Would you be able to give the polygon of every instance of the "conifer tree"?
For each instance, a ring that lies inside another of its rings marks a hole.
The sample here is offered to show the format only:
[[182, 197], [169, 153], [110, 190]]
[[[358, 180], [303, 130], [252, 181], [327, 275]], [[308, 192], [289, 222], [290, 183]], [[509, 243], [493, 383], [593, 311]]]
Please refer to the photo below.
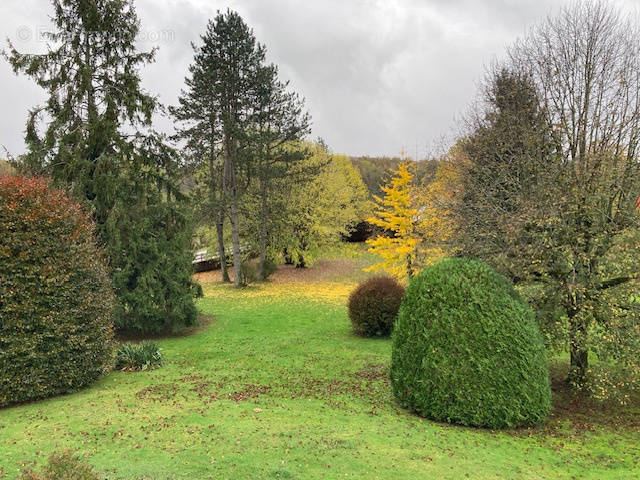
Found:
[[28, 149], [22, 168], [34, 173], [50, 175], [58, 185], [65, 185], [84, 202], [96, 220], [99, 239], [106, 251], [113, 274], [114, 287], [119, 299], [117, 323], [121, 328], [154, 331], [192, 323], [196, 314], [193, 298], [196, 289], [190, 278], [189, 225], [181, 195], [177, 188], [178, 156], [164, 143], [164, 139], [151, 131], [151, 119], [158, 106], [156, 99], [141, 89], [139, 69], [154, 59], [154, 52], [139, 52], [134, 45], [140, 24], [131, 0], [52, 0], [54, 31], [46, 34], [51, 42], [44, 54], [22, 54], [10, 43], [6, 55], [16, 73], [25, 73], [49, 94], [45, 105], [32, 109], [27, 123], [26, 138]]
[[294, 93], [287, 90], [288, 82], [279, 81], [277, 68], [273, 65], [262, 69], [261, 87], [258, 100], [258, 123], [255, 130], [257, 191], [260, 205], [258, 218], [259, 276], [263, 281], [266, 277], [265, 264], [270, 230], [274, 229], [278, 221], [280, 207], [282, 207], [281, 196], [290, 194], [292, 186], [296, 183], [307, 184], [315, 175], [319, 174], [323, 165], [308, 165], [305, 161], [312, 153], [301, 140], [309, 131], [310, 116], [304, 112], [304, 102]]
[[215, 87], [218, 60], [215, 56], [215, 33], [210, 21], [205, 34], [201, 36], [202, 46], [191, 44], [195, 53], [193, 62], [189, 67], [189, 74], [185, 79], [186, 88], [182, 90], [178, 100], [179, 104], [168, 109], [177, 121], [176, 138], [184, 142], [184, 151], [197, 171], [197, 191], [204, 191], [204, 201], [199, 202], [202, 218], [211, 219], [215, 223], [220, 263], [223, 282], [230, 282], [227, 266], [227, 257], [224, 241], [224, 229], [226, 210], [224, 191], [223, 170], [222, 122], [218, 93]]
[[387, 185], [380, 187], [385, 196], [381, 197], [375, 196], [374, 199], [377, 205], [377, 209], [372, 217], [367, 221], [392, 235], [383, 234], [368, 240], [369, 251], [379, 255], [383, 261], [370, 267], [367, 270], [382, 269], [399, 279], [411, 278], [415, 272], [415, 262], [421, 240], [418, 230], [419, 210], [415, 207], [411, 190], [413, 179], [408, 162], [402, 162]]
[[[265, 48], [257, 42], [253, 33], [238, 13], [228, 10], [224, 13], [218, 12], [215, 18], [209, 22], [200, 47], [193, 46], [196, 53], [194, 64], [190, 68], [191, 76], [187, 78], [187, 88], [180, 97], [180, 105], [172, 110], [177, 119], [183, 122], [177, 136], [187, 139], [187, 146], [199, 161], [208, 161], [210, 166], [210, 192], [219, 192], [218, 201], [211, 202], [221, 215], [228, 214], [231, 225], [232, 249], [234, 269], [234, 284], [241, 287], [241, 252], [240, 237], [241, 201], [247, 190], [254, 172], [254, 159], [252, 155], [250, 129], [256, 124], [260, 79], [265, 60]], [[224, 256], [222, 228], [223, 222], [217, 218], [219, 251]], [[214, 174], [219, 176], [219, 180], [213, 181]]]
[[288, 91], [288, 83], [279, 80], [277, 67], [265, 62], [265, 47], [257, 42], [252, 32], [237, 12], [218, 13], [208, 25], [200, 46], [194, 46], [195, 56], [177, 107], [170, 109], [179, 123], [177, 137], [185, 141], [185, 149], [202, 170], [206, 170], [206, 187], [210, 215], [214, 217], [217, 230], [218, 248], [225, 279], [224, 219], [227, 214], [231, 222], [235, 285], [240, 285], [240, 236], [242, 219], [246, 218], [247, 192], [254, 191], [258, 197], [259, 207], [251, 213], [259, 227], [257, 237], [260, 254], [260, 276], [264, 278], [266, 252], [276, 197], [271, 195], [275, 189], [304, 178], [303, 170], [293, 168], [308, 156], [298, 142], [309, 131], [309, 116], [305, 113], [302, 100], [294, 93]]

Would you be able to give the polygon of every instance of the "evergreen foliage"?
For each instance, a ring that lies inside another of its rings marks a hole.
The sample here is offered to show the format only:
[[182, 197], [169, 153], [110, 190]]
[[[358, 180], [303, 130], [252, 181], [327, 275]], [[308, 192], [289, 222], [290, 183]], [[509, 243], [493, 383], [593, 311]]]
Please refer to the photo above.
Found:
[[411, 280], [404, 297], [393, 334], [391, 378], [394, 395], [402, 405], [428, 418], [465, 425], [494, 428], [512, 427], [542, 423], [549, 412], [551, 395], [545, 348], [532, 311], [521, 299], [507, 280], [485, 264], [468, 259], [446, 259], [423, 271]]
[[[310, 120], [298, 95], [288, 90], [288, 83], [279, 80], [277, 67], [265, 61], [266, 48], [257, 41], [253, 32], [236, 11], [226, 10], [209, 22], [200, 46], [194, 46], [195, 56], [186, 79], [186, 89], [181, 92], [178, 105], [170, 110], [179, 122], [177, 138], [184, 140], [186, 149], [199, 173], [198, 189], [203, 199], [202, 218], [216, 225], [219, 258], [226, 259], [224, 227], [227, 215], [231, 223], [235, 283], [241, 285], [242, 267], [240, 239], [244, 227], [248, 222], [256, 227], [251, 243], [255, 244], [259, 252], [258, 277], [265, 280], [268, 249], [277, 229], [281, 227], [278, 217], [282, 197], [294, 183], [306, 181], [308, 173], [300, 166], [309, 154], [299, 141], [308, 133]], [[228, 274], [223, 267], [223, 279], [228, 281]]]
[[48, 397], [77, 390], [94, 382], [110, 367], [112, 348], [113, 307], [114, 299], [102, 253], [96, 247], [94, 239], [94, 225], [81, 206], [71, 201], [62, 191], [51, 189], [45, 180], [35, 178], [0, 176], [0, 308], [0, 406]]
[[138, 52], [135, 43], [140, 26], [131, 0], [54, 0], [54, 31], [46, 34], [51, 42], [46, 53], [37, 55], [20, 53], [11, 43], [8, 56], [14, 71], [26, 74], [48, 93], [46, 104], [31, 111], [27, 124], [26, 139], [28, 150], [20, 167], [30, 172], [50, 175], [57, 185], [67, 185], [78, 198], [83, 200], [95, 220], [99, 241], [103, 245], [113, 272], [113, 284], [119, 300], [117, 327], [150, 332], [192, 324], [195, 318], [194, 296], [198, 291], [191, 281], [189, 246], [190, 225], [184, 214], [184, 199], [178, 189], [179, 157], [165, 143], [164, 139], [151, 131], [151, 119], [158, 106], [155, 98], [142, 90], [139, 69], [153, 60], [154, 52]]

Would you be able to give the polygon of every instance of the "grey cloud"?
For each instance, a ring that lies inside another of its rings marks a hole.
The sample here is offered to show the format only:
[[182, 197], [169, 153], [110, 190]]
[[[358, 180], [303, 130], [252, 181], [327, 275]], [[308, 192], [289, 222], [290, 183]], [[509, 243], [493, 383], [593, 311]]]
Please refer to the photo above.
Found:
[[[322, 136], [335, 151], [351, 154], [396, 155], [404, 146], [412, 155], [417, 142], [420, 152], [456, 128], [455, 120], [474, 98], [485, 67], [532, 24], [561, 5], [561, 1], [471, 0], [341, 0], [238, 0], [229, 2], [204, 0], [137, 0], [136, 4], [142, 23], [141, 48], [159, 47], [157, 62], [143, 70], [144, 86], [167, 104], [175, 103], [192, 56], [190, 42], [198, 43], [208, 19], [227, 7], [237, 10], [254, 29], [259, 40], [267, 46], [269, 59], [277, 64], [283, 77], [290, 80], [292, 88], [306, 98], [314, 126], [313, 136]], [[42, 93], [26, 79], [13, 76], [5, 62], [0, 62], [0, 96], [4, 113], [0, 118], [0, 142], [16, 154], [23, 150], [22, 134], [27, 110], [42, 100]], [[0, 9], [0, 31], [14, 39], [18, 25], [33, 27], [45, 24], [50, 7], [48, 0], [4, 0]], [[158, 128], [171, 131], [170, 119], [158, 119]], [[25, 42], [25, 47], [39, 47], [32, 42]]]

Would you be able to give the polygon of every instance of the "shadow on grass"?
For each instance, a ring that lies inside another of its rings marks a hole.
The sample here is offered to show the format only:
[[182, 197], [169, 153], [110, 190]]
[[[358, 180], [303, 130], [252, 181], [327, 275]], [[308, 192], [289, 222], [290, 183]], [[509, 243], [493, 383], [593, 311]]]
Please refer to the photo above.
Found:
[[625, 406], [614, 400], [602, 401], [595, 400], [579, 392], [575, 392], [566, 381], [568, 370], [568, 363], [553, 366], [551, 373], [553, 400], [553, 409], [546, 425], [552, 429], [568, 422], [576, 433], [582, 433], [595, 430], [604, 427], [615, 429], [640, 430], [640, 396], [636, 395]]
[[116, 331], [115, 339], [118, 341], [124, 341], [137, 343], [148, 340], [159, 340], [171, 338], [180, 338], [194, 335], [202, 331], [215, 320], [214, 316], [201, 313], [199, 313], [196, 322], [193, 326], [187, 327], [175, 332], [169, 330], [153, 333], [143, 333], [133, 330]]

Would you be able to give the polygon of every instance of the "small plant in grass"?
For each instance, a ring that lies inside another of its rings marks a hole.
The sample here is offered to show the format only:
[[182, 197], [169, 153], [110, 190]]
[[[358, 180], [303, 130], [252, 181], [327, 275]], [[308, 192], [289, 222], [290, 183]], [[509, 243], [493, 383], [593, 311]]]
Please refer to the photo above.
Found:
[[258, 271], [255, 262], [249, 261], [248, 260], [242, 262], [240, 269], [240, 282], [241, 286], [247, 286], [251, 284], [256, 282], [258, 278]]
[[391, 277], [381, 276], [369, 279], [361, 283], [351, 294], [348, 301], [348, 311], [354, 333], [361, 336], [372, 337], [390, 335], [393, 328], [404, 293], [404, 287]]
[[266, 258], [264, 264], [264, 280], [268, 279], [268, 278], [278, 270], [278, 265], [275, 260], [274, 260], [270, 258]]
[[158, 346], [155, 342], [143, 342], [139, 343], [124, 343], [119, 346], [116, 353], [115, 366], [116, 370], [131, 371], [137, 371], [150, 370], [161, 367], [163, 363], [163, 356]]
[[54, 453], [50, 456], [46, 465], [39, 471], [27, 470], [22, 473], [18, 480], [101, 480], [105, 477], [97, 474], [89, 464], [78, 456], [69, 451], [65, 451], [58, 453]]
[[537, 424], [545, 420], [550, 410], [551, 393], [545, 348], [533, 311], [520, 297], [506, 279], [481, 262], [457, 258], [444, 260], [422, 272], [411, 280], [401, 306], [393, 335], [391, 378], [393, 392], [400, 403], [421, 415], [435, 420], [481, 427], [498, 428]]

